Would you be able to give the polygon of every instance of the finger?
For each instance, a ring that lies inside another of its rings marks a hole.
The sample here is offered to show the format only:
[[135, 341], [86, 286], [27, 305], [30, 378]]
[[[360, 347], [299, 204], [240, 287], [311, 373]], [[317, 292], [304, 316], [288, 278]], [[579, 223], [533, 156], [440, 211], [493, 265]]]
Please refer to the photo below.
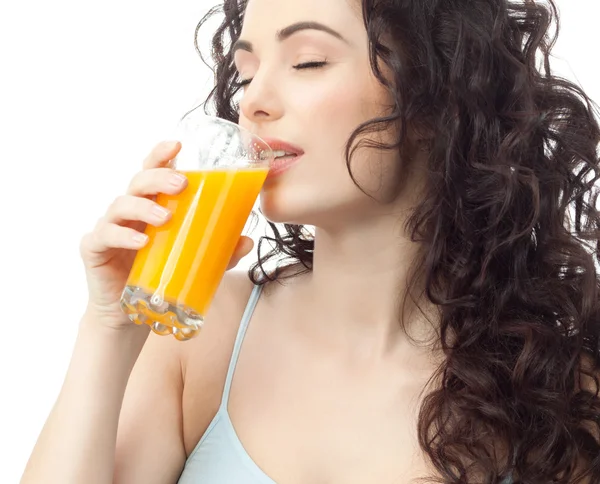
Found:
[[174, 195], [180, 193], [187, 185], [187, 178], [182, 174], [170, 168], [155, 168], [142, 171], [138, 173], [133, 177], [127, 190], [127, 195], [134, 195], [139, 197], [153, 195], [160, 193], [170, 194]]
[[101, 253], [111, 249], [119, 248], [136, 250], [145, 246], [148, 241], [148, 237], [144, 234], [128, 227], [125, 227], [110, 223], [103, 223], [95, 230], [83, 238], [81, 244], [82, 253]]
[[143, 161], [143, 168], [146, 169], [154, 168], [168, 165], [171, 160], [177, 155], [181, 148], [181, 143], [178, 141], [164, 141], [157, 144]]
[[242, 236], [238, 242], [234, 251], [232, 258], [229, 263], [227, 270], [234, 268], [238, 264], [240, 260], [251, 252], [254, 246], [254, 241], [250, 237]]
[[243, 254], [242, 257], [244, 257], [249, 254], [252, 250], [254, 246], [254, 242], [252, 238], [244, 236], [241, 236], [238, 245], [241, 254]]
[[156, 226], [160, 226], [166, 223], [172, 216], [171, 212], [157, 203], [151, 200], [134, 196], [126, 195], [119, 197], [111, 204], [104, 217], [105, 222], [109, 223], [120, 224], [131, 221], [139, 221]]

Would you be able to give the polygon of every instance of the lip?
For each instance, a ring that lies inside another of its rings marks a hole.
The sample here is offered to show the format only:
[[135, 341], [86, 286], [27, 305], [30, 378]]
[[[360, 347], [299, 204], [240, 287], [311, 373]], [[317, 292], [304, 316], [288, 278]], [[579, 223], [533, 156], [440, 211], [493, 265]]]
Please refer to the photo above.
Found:
[[270, 146], [273, 151], [277, 151], [281, 150], [296, 154], [297, 156], [290, 159], [282, 160], [274, 159], [272, 162], [267, 179], [272, 178], [282, 173], [295, 164], [302, 158], [304, 151], [299, 147], [279, 139], [274, 138], [262, 137], [263, 140]]

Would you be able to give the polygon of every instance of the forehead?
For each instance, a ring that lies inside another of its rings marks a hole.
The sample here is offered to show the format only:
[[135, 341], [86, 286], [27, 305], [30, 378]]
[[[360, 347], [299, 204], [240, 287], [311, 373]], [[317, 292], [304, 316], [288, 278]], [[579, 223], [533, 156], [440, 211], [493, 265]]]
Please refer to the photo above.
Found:
[[356, 29], [364, 28], [362, 23], [361, 4], [360, 0], [249, 0], [245, 12], [242, 33], [242, 37], [256, 37], [267, 33], [270, 35], [274, 32], [298, 21], [315, 21], [324, 23], [349, 36], [357, 35]]

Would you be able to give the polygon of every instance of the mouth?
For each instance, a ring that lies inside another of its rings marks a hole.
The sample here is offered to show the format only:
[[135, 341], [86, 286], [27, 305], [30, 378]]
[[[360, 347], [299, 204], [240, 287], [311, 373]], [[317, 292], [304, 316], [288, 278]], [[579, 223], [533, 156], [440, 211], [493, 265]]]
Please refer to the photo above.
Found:
[[302, 157], [302, 155], [285, 155], [287, 156], [276, 157], [271, 164], [267, 179], [271, 179], [281, 174], [286, 171], [298, 162]]
[[274, 155], [274, 160], [272, 161], [268, 177], [271, 178], [282, 173], [294, 164], [297, 163], [304, 153], [304, 151], [299, 147], [278, 139], [272, 138], [263, 138], [267, 144], [271, 147]]
[[277, 160], [283, 160], [292, 159], [298, 156], [298, 154], [296, 153], [292, 153], [282, 150], [276, 150], [278, 151], [274, 151], [274, 159]]

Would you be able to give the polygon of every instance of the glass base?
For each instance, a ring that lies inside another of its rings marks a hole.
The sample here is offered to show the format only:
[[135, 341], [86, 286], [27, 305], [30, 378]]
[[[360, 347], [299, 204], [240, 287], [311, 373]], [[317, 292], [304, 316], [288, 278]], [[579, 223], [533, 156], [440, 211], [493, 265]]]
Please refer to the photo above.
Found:
[[193, 338], [198, 334], [203, 324], [203, 317], [190, 308], [184, 305], [175, 305], [163, 300], [160, 296], [154, 293], [150, 293], [139, 287], [127, 285], [124, 290], [121, 299], [121, 307], [133, 322], [138, 325], [145, 324], [149, 325], [153, 332], [160, 335], [172, 335], [180, 341], [185, 341]]

